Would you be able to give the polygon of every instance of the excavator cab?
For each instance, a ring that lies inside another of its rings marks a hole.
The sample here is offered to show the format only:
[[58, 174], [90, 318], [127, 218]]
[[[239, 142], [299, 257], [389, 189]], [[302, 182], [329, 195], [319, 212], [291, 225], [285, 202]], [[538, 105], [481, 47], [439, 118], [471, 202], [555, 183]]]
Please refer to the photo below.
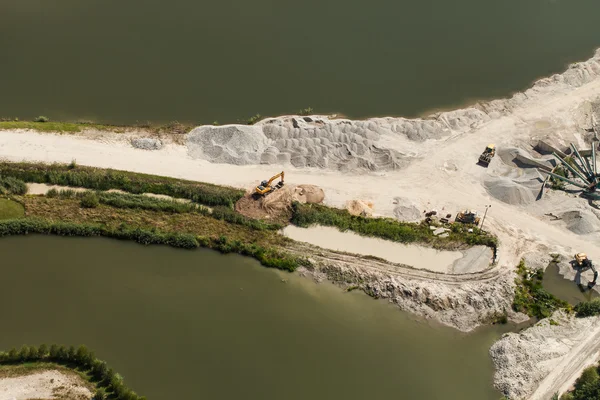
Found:
[[[253, 196], [256, 198], [272, 193], [275, 190], [280, 188], [284, 186], [284, 171], [274, 176], [267, 181], [265, 180], [261, 181], [260, 185], [256, 187]], [[272, 185], [272, 182], [281, 176], [281, 180], [275, 185]]]

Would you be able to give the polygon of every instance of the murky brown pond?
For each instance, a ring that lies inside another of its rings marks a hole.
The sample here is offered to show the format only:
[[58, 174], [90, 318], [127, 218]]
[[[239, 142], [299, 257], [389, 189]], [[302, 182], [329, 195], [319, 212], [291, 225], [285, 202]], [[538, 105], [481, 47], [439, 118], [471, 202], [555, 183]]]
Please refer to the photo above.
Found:
[[330, 284], [317, 284], [296, 275], [263, 268], [251, 259], [203, 250], [187, 251], [164, 247], [144, 247], [134, 243], [103, 239], [33, 236], [0, 238], [2, 289], [0, 293], [1, 329], [0, 348], [45, 343], [86, 344], [124, 376], [133, 389], [153, 400], [209, 398], [214, 399], [355, 399], [376, 398], [496, 400], [501, 396], [492, 389], [492, 366], [487, 349], [509, 326], [487, 327], [467, 336], [452, 329], [433, 325], [400, 311], [396, 307], [356, 292], [346, 293]]

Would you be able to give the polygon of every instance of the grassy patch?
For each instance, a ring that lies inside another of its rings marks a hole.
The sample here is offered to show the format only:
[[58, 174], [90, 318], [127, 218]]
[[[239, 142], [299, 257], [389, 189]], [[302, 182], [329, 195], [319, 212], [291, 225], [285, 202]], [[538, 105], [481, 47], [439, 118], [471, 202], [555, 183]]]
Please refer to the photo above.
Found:
[[147, 193], [162, 194], [177, 198], [184, 198], [202, 204], [213, 206], [223, 205], [232, 208], [234, 203], [244, 195], [244, 191], [234, 188], [149, 175], [123, 171], [59, 164], [48, 165], [40, 163], [13, 163], [1, 162], [0, 167], [0, 176], [17, 178], [26, 182], [32, 182], [66, 186], [71, 186], [99, 190], [117, 189], [136, 194]]
[[[146, 123], [127, 126], [123, 126], [95, 123], [91, 121], [65, 122], [52, 121], [46, 117], [40, 116], [31, 121], [5, 120], [0, 120], [0, 130], [28, 129], [43, 132], [78, 133], [88, 129], [97, 130], [115, 133], [122, 133], [135, 130], [137, 131], [141, 130], [156, 134], [184, 134], [193, 129], [193, 125], [179, 123], [178, 121], [173, 121], [169, 123], [160, 125]], [[41, 119], [42, 117], [46, 120]]]
[[0, 198], [0, 220], [9, 219], [14, 219], [23, 217], [25, 213], [24, 207], [20, 203], [7, 199]]
[[518, 277], [515, 281], [516, 285], [515, 296], [513, 303], [513, 311], [522, 312], [530, 316], [540, 319], [548, 317], [556, 310], [560, 308], [571, 309], [571, 306], [566, 302], [557, 298], [545, 290], [542, 286], [543, 274], [543, 270], [529, 271], [526, 266], [523, 259], [518, 266], [517, 271]]
[[28, 219], [0, 221], [0, 236], [17, 235], [32, 233], [51, 234], [65, 236], [102, 236], [135, 241], [142, 244], [163, 244], [181, 248], [192, 249], [200, 246], [216, 250], [223, 253], [236, 253], [255, 258], [265, 266], [294, 271], [302, 261], [279, 250], [287, 244], [290, 240], [271, 230], [257, 231], [250, 227], [238, 226], [197, 213], [185, 214], [168, 214], [161, 212], [126, 208], [118, 209], [103, 205], [92, 208], [82, 208], [76, 199], [68, 199], [36, 197], [25, 197], [23, 200], [27, 206]]
[[498, 243], [496, 238], [474, 227], [473, 232], [469, 232], [469, 227], [463, 224], [452, 224], [448, 237], [443, 238], [433, 235], [432, 231], [427, 223], [412, 223], [400, 222], [391, 218], [367, 218], [360, 216], [353, 216], [346, 210], [331, 208], [323, 205], [313, 204], [302, 204], [295, 202], [292, 207], [292, 214], [291, 223], [301, 227], [308, 227], [314, 224], [335, 227], [342, 231], [349, 230], [365, 236], [376, 237], [402, 243], [424, 243], [436, 248], [453, 248], [468, 245], [485, 245], [495, 249]]

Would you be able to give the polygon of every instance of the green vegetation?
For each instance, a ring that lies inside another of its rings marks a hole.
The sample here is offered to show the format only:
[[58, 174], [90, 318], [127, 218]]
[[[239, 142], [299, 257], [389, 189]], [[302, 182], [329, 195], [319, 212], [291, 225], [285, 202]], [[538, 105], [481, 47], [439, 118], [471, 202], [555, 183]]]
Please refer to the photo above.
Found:
[[291, 223], [301, 227], [307, 227], [314, 224], [336, 227], [341, 231], [351, 230], [361, 235], [375, 237], [403, 243], [411, 243], [415, 242], [426, 243], [438, 248], [443, 248], [455, 245], [484, 245], [496, 250], [498, 243], [496, 238], [476, 228], [472, 228], [474, 232], [468, 232], [469, 226], [462, 224], [453, 224], [448, 238], [441, 238], [433, 235], [427, 223], [410, 223], [400, 222], [391, 218], [369, 218], [351, 215], [347, 210], [337, 209], [317, 204], [302, 204], [295, 202], [292, 206], [292, 214]]
[[[78, 166], [74, 160], [71, 164], [0, 163], [0, 174], [10, 191], [22, 193], [23, 181], [86, 188], [90, 191], [60, 190], [49, 190], [46, 196], [24, 196], [18, 198], [27, 211], [27, 218], [0, 222], [0, 236], [36, 233], [70, 236], [103, 236], [136, 241], [143, 244], [163, 244], [184, 248], [206, 247], [225, 253], [236, 253], [253, 257], [266, 266], [292, 271], [307, 263], [306, 258], [290, 255], [285, 248], [292, 244], [291, 240], [276, 233], [283, 225], [245, 217], [234, 210], [233, 204], [244, 195], [244, 191], [232, 188], [143, 174]], [[350, 215], [347, 211], [314, 204], [310, 205], [293, 203], [290, 222], [302, 227], [317, 224], [336, 227], [341, 230], [351, 230], [360, 234], [405, 243], [424, 243], [436, 248], [454, 249], [474, 245], [485, 245], [496, 249], [498, 239], [474, 227], [462, 224], [452, 224], [448, 237], [441, 238], [433, 234], [428, 224], [403, 223], [390, 218], [368, 218]], [[151, 193], [190, 200], [185, 202], [148, 196], [140, 193]], [[125, 192], [107, 192], [110, 188]]]
[[518, 277], [515, 281], [516, 285], [515, 296], [513, 303], [513, 311], [522, 312], [530, 316], [540, 319], [548, 317], [556, 310], [560, 308], [570, 309], [570, 305], [566, 302], [557, 298], [545, 290], [542, 286], [543, 270], [529, 271], [526, 266], [522, 259], [517, 268]]
[[256, 114], [248, 119], [247, 122], [248, 125], [253, 125], [261, 119], [263, 117], [259, 114]]
[[83, 237], [102, 236], [119, 239], [132, 240], [144, 245], [157, 244], [163, 244], [178, 248], [191, 249], [199, 247], [197, 239], [191, 234], [172, 232], [161, 232], [157, 230], [134, 228], [129, 228], [124, 224], [116, 229], [112, 229], [104, 225], [94, 224], [78, 224], [67, 222], [60, 222], [50, 221], [39, 218], [26, 218], [22, 219], [17, 219], [0, 221], [0, 237], [14, 235], [24, 235], [33, 233], [46, 234], [50, 234], [62, 236], [79, 236]]
[[44, 132], [75, 133], [81, 132], [85, 129], [91, 129], [118, 133], [122, 133], [134, 129], [138, 130], [142, 129], [150, 133], [181, 134], [188, 133], [193, 127], [192, 125], [184, 124], [174, 121], [164, 125], [154, 125], [147, 123], [128, 126], [121, 126], [95, 123], [91, 121], [61, 122], [55, 122], [44, 116], [40, 116], [31, 121], [19, 121], [19, 119], [5, 118], [0, 119], [0, 130], [29, 129]]
[[236, 253], [255, 258], [264, 266], [286, 270], [292, 272], [301, 264], [306, 264], [305, 260], [289, 256], [283, 252], [273, 248], [269, 248], [253, 243], [246, 243], [236, 239], [230, 239], [224, 235], [217, 237], [197, 236], [188, 233], [170, 232], [163, 232], [153, 228], [130, 227], [126, 223], [122, 223], [116, 228], [112, 228], [105, 225], [85, 223], [59, 222], [51, 221], [40, 218], [28, 218], [23, 219], [0, 221], [0, 237], [14, 235], [24, 235], [34, 233], [64, 236], [73, 236], [88, 237], [99, 236], [127, 240], [132, 240], [144, 245], [161, 244], [184, 249], [193, 249], [200, 246], [216, 250], [222, 253]]
[[24, 195], [27, 191], [27, 187], [25, 183], [21, 180], [8, 176], [4, 177], [0, 176], [0, 195], [8, 195], [12, 194], [17, 195]]
[[[279, 224], [256, 220], [246, 217], [225, 206], [216, 206], [212, 210], [196, 203], [187, 203], [169, 199], [164, 199], [156, 198], [144, 195], [136, 195], [124, 193], [108, 192], [103, 192], [99, 191], [94, 194], [99, 204], [104, 204], [112, 207], [158, 211], [170, 213], [197, 213], [234, 224], [246, 226], [256, 230], [280, 230], [283, 226]], [[52, 189], [47, 192], [46, 196], [51, 198], [70, 199], [77, 198], [81, 199], [81, 205], [85, 207], [82, 202], [87, 192], [78, 192], [70, 189], [60, 190]]]
[[24, 216], [24, 207], [20, 203], [7, 199], [0, 198], [0, 220], [20, 218]]
[[600, 366], [593, 366], [585, 369], [575, 383], [573, 391], [563, 394], [560, 398], [560, 400], [595, 400], [600, 399]]
[[582, 302], [576, 305], [574, 309], [575, 309], [577, 317], [587, 317], [600, 315], [600, 298], [597, 298], [590, 301]]
[[313, 110], [314, 111], [312, 107], [309, 107], [299, 110], [298, 114], [302, 116], [307, 116], [313, 114]]
[[125, 385], [121, 376], [107, 366], [105, 362], [96, 358], [93, 352], [89, 351], [84, 345], [77, 348], [72, 346], [68, 347], [54, 344], [50, 346], [43, 344], [38, 347], [25, 345], [18, 350], [13, 348], [6, 352], [0, 352], [0, 370], [11, 372], [10, 366], [20, 366], [22, 371], [45, 368], [65, 367], [73, 370], [97, 388], [94, 399], [137, 400], [145, 399], [134, 392]]
[[30, 182], [79, 187], [98, 190], [118, 189], [135, 194], [147, 193], [162, 194], [177, 198], [184, 198], [204, 205], [213, 206], [223, 205], [232, 208], [234, 203], [244, 195], [244, 191], [233, 188], [156, 176], [123, 171], [78, 166], [74, 167], [65, 164], [15, 163], [0, 162], [0, 176], [17, 178], [26, 182]]
[[99, 201], [98, 197], [94, 192], [90, 191], [85, 191], [81, 197], [80, 204], [80, 205], [85, 208], [95, 208], [99, 205]]

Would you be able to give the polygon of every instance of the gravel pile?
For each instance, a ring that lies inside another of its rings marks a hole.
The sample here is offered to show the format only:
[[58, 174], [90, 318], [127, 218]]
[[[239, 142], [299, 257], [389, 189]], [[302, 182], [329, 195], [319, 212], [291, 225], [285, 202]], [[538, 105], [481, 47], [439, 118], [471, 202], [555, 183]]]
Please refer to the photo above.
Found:
[[531, 189], [521, 184], [507, 178], [500, 177], [487, 180], [484, 184], [486, 191], [493, 197], [505, 203], [513, 205], [524, 205], [532, 203], [535, 199], [535, 197]]
[[163, 143], [160, 139], [150, 138], [136, 138], [131, 140], [131, 143], [133, 147], [146, 150], [159, 150], [163, 147]]
[[270, 142], [259, 127], [254, 126], [234, 125], [228, 125], [224, 126], [202, 126], [194, 129], [186, 135], [188, 154], [193, 158], [206, 160], [217, 163], [223, 163], [239, 165], [256, 164], [260, 163], [260, 157], [267, 148]]
[[577, 234], [582, 235], [589, 234], [595, 232], [600, 231], [600, 222], [594, 213], [585, 210], [575, 210], [571, 211], [566, 211], [559, 215], [569, 230]]

